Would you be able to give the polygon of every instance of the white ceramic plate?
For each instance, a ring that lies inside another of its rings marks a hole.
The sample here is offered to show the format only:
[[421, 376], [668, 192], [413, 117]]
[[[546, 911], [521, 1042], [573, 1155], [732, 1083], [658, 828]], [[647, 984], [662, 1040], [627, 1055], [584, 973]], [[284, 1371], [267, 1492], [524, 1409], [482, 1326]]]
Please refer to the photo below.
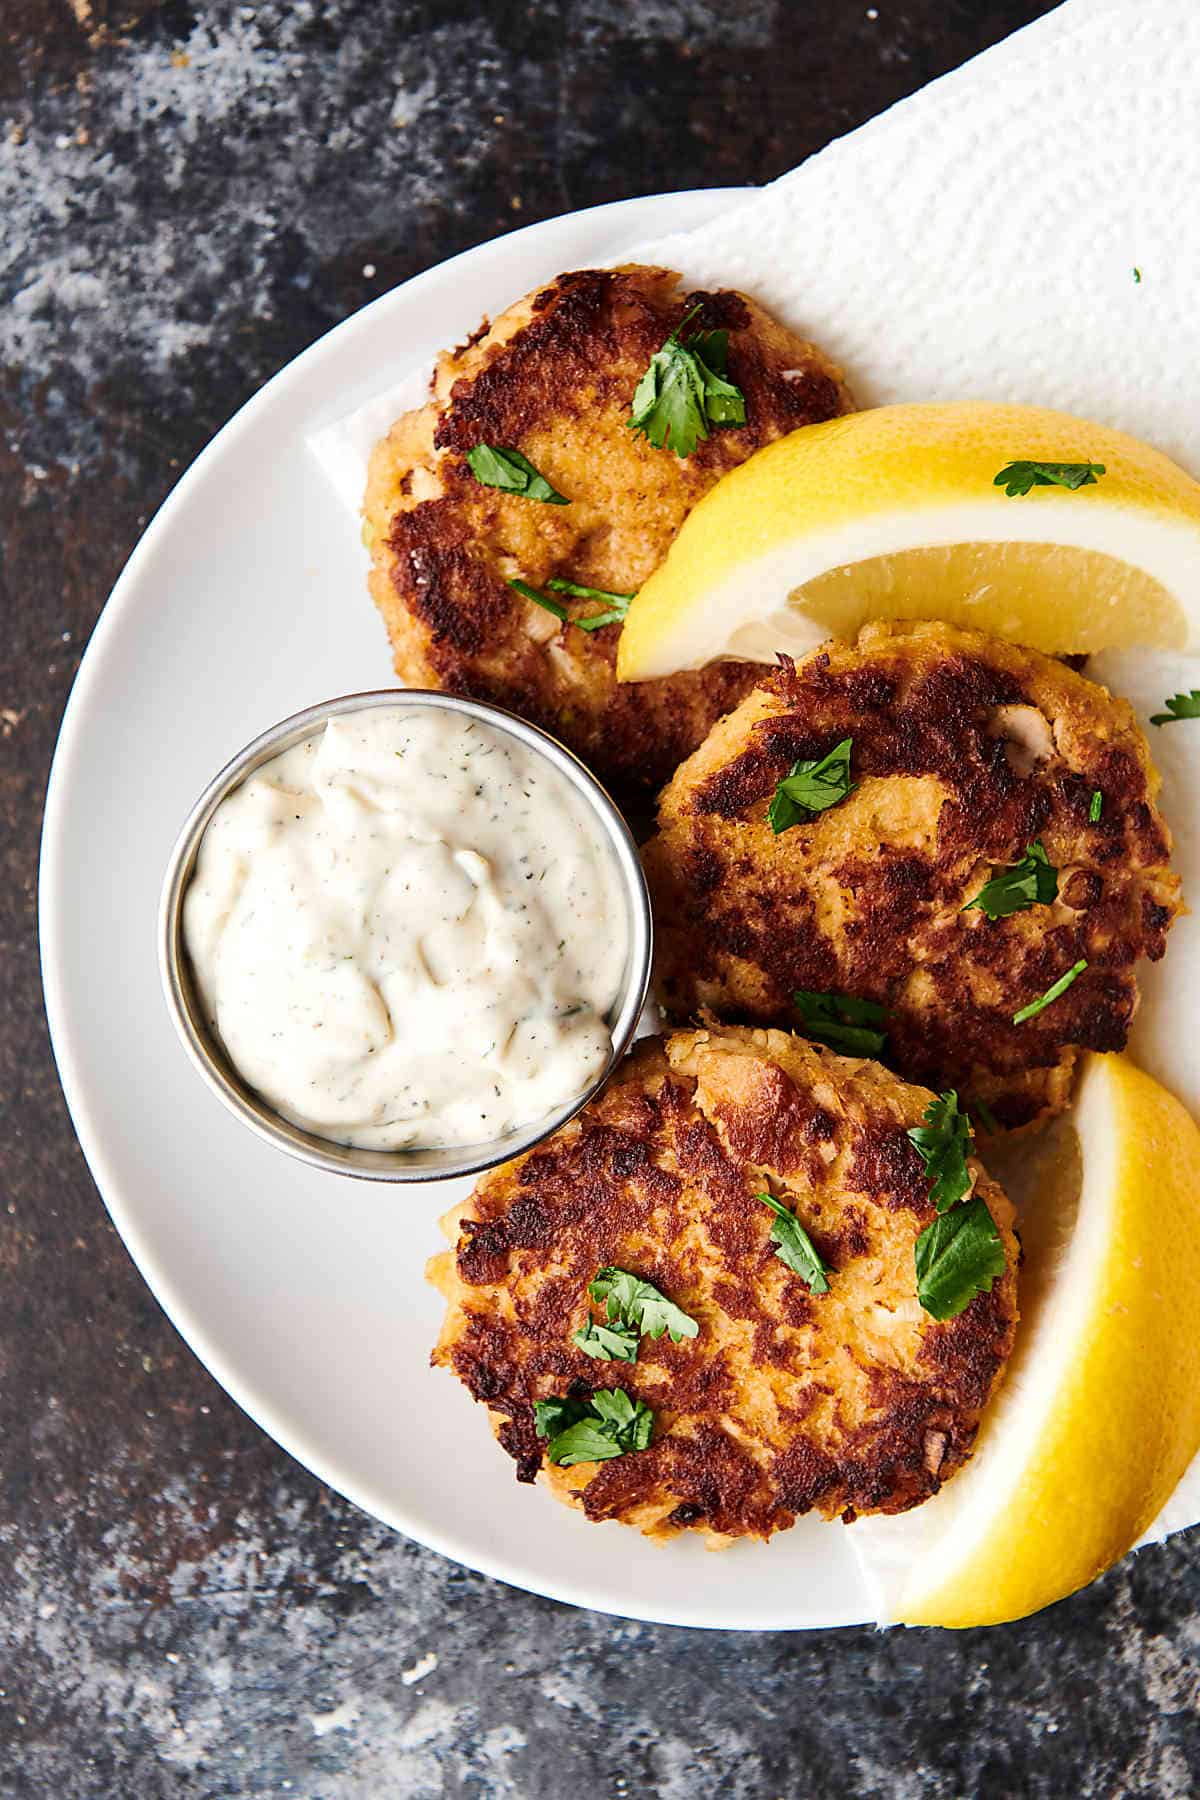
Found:
[[208, 1092], [173, 1036], [156, 969], [156, 906], [172, 843], [189, 808], [214, 771], [263, 728], [306, 705], [388, 681], [386, 636], [364, 589], [365, 562], [354, 526], [304, 440], [537, 284], [564, 269], [609, 261], [638, 240], [703, 223], [735, 196], [722, 190], [630, 201], [553, 220], [480, 247], [416, 278], [346, 321], [274, 378], [215, 439], [180, 482], [137, 546], [97, 626], [70, 698], [50, 781], [41, 870], [41, 928], [47, 1005], [58, 1066], [81, 1145], [116, 1226], [159, 1301], [216, 1379], [269, 1434], [326, 1482], [400, 1531], [469, 1566], [553, 1598], [638, 1618], [693, 1626], [768, 1629], [840, 1625], [868, 1618], [868, 1600], [843, 1528], [805, 1520], [774, 1543], [712, 1555], [686, 1538], [660, 1548], [615, 1525], [598, 1527], [513, 1478], [513, 1467], [459, 1382], [427, 1366], [442, 1306], [422, 1277], [426, 1258], [442, 1244], [436, 1221], [468, 1184], [391, 1189], [310, 1170], [257, 1141]]

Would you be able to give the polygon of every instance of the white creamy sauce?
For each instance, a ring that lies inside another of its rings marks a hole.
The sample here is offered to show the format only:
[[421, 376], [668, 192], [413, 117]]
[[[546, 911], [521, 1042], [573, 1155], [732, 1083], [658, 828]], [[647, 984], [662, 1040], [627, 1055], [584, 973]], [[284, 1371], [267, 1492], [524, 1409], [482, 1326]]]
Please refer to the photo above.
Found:
[[204, 836], [184, 905], [184, 940], [207, 1012], [240, 1075], [287, 1119], [333, 1141], [373, 1149], [467, 1145], [499, 1137], [573, 1099], [599, 1073], [611, 1046], [606, 1016], [619, 993], [628, 953], [626, 913], [615, 856], [582, 798], [557, 770], [503, 732], [448, 709], [387, 707], [335, 717], [317, 734], [266, 764], [222, 802]]

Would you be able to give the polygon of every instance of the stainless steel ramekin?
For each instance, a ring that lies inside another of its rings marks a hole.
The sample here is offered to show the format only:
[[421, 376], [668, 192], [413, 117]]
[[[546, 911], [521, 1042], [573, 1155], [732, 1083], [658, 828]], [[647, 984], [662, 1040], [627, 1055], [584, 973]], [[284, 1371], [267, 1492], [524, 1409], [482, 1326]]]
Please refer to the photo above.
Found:
[[[648, 991], [652, 957], [652, 921], [646, 884], [633, 838], [614, 802], [578, 758], [548, 734], [502, 709], [440, 692], [420, 690], [381, 690], [345, 696], [301, 711], [261, 734], [219, 772], [195, 804], [180, 833], [167, 870], [159, 914], [159, 960], [165, 996], [176, 1029], [197, 1070], [230, 1111], [262, 1139], [311, 1165], [335, 1173], [378, 1181], [419, 1182], [474, 1175], [525, 1152], [573, 1117], [601, 1087], [631, 1043]], [[603, 1069], [587, 1089], [547, 1115], [501, 1139], [464, 1147], [377, 1151], [345, 1146], [302, 1130], [279, 1115], [242, 1080], [205, 1018], [183, 939], [183, 902], [204, 832], [223, 799], [265, 763], [318, 731], [330, 718], [375, 707], [444, 709], [478, 720], [511, 737], [555, 768], [585, 801], [615, 857], [626, 907], [629, 954], [623, 985], [608, 1020], [613, 1046]]]

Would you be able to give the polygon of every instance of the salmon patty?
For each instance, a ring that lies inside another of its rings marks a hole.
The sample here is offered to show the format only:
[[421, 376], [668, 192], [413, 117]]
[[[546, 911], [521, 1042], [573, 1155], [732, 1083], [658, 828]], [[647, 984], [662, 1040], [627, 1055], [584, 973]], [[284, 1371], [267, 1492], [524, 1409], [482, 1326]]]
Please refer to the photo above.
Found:
[[[488, 1409], [500, 1442], [516, 1461], [518, 1481], [541, 1478], [594, 1521], [616, 1519], [658, 1538], [693, 1529], [717, 1545], [742, 1536], [766, 1538], [811, 1510], [828, 1517], [903, 1511], [931, 1496], [963, 1463], [1014, 1342], [1017, 1250], [1008, 1199], [972, 1157], [968, 1167], [1002, 1245], [1003, 1270], [954, 1317], [939, 1323], [918, 1302], [913, 1246], [935, 1217], [925, 1164], [906, 1132], [920, 1123], [933, 1097], [868, 1061], [842, 1057], [783, 1032], [732, 1028], [688, 1031], [639, 1043], [600, 1097], [538, 1149], [482, 1178], [471, 1197], [442, 1221], [453, 1248], [432, 1260], [428, 1273], [449, 1304], [433, 1362], [452, 1370]], [[597, 1360], [574, 1341], [601, 1332], [610, 1309], [588, 1294], [591, 1284], [620, 1272], [658, 1292], [631, 1360]], [[625, 1419], [623, 1454], [559, 1467], [547, 1457], [547, 1436], [578, 1411], [596, 1411], [596, 1394], [607, 1413]], [[779, 1214], [758, 1197], [765, 1192], [801, 1225], [825, 1272], [814, 1282], [780, 1257]]]
[[[867, 626], [854, 644], [835, 642], [771, 674], [680, 768], [661, 796], [658, 834], [644, 850], [656, 915], [659, 997], [677, 1020], [706, 1007], [724, 1018], [789, 1024], [845, 1046], [845, 1035], [820, 1030], [819, 1015], [852, 1022], [833, 995], [874, 1004], [851, 1012], [887, 1036], [879, 1054], [903, 1076], [939, 1090], [952, 1087], [1004, 1127], [1018, 1127], [1066, 1106], [1079, 1049], [1122, 1049], [1138, 1000], [1136, 961], [1162, 957], [1167, 930], [1181, 907], [1178, 878], [1169, 870], [1170, 835], [1154, 804], [1159, 780], [1130, 707], [1059, 661], [978, 633], [932, 624]], [[817, 762], [849, 740], [848, 793], [824, 810], [784, 809], [794, 821], [776, 833], [768, 816], [778, 784], [798, 762]], [[1066, 976], [1071, 984], [1034, 1015], [1013, 1021]]]
[[[622, 596], [636, 590], [661, 561], [688, 512], [723, 474], [784, 433], [851, 409], [840, 375], [813, 346], [782, 328], [746, 296], [730, 291], [682, 295], [670, 270], [635, 267], [569, 273], [523, 299], [437, 364], [430, 403], [400, 419], [372, 454], [365, 505], [365, 537], [372, 554], [370, 588], [388, 627], [397, 675], [408, 685], [442, 688], [505, 706], [556, 734], [623, 794], [657, 788], [758, 678], [753, 666], [732, 663], [630, 687], [615, 681], [618, 621], [590, 631], [560, 619], [507, 584], [511, 577], [544, 594], [554, 578]], [[728, 332], [726, 377], [745, 397], [745, 425], [715, 425], [684, 459], [629, 426], [634, 393], [655, 354], [686, 320], [685, 343], [696, 332]], [[545, 503], [480, 482], [466, 459], [480, 444], [520, 453], [568, 504]], [[604, 604], [548, 593], [571, 617], [603, 616]]]

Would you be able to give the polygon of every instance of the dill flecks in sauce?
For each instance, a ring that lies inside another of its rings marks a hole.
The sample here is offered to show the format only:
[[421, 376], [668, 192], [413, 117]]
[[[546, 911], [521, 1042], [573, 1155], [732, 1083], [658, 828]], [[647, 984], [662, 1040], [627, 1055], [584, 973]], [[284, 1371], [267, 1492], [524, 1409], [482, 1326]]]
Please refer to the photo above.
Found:
[[611, 1045], [605, 1018], [620, 989], [628, 953], [626, 914], [615, 859], [585, 803], [559, 772], [505, 733], [449, 709], [387, 707], [346, 714], [261, 768], [222, 803], [205, 833], [184, 906], [185, 943], [209, 1017], [242, 1077], [286, 1118], [330, 1140], [372, 1149], [470, 1145], [503, 1135], [577, 1096], [600, 1071]]

